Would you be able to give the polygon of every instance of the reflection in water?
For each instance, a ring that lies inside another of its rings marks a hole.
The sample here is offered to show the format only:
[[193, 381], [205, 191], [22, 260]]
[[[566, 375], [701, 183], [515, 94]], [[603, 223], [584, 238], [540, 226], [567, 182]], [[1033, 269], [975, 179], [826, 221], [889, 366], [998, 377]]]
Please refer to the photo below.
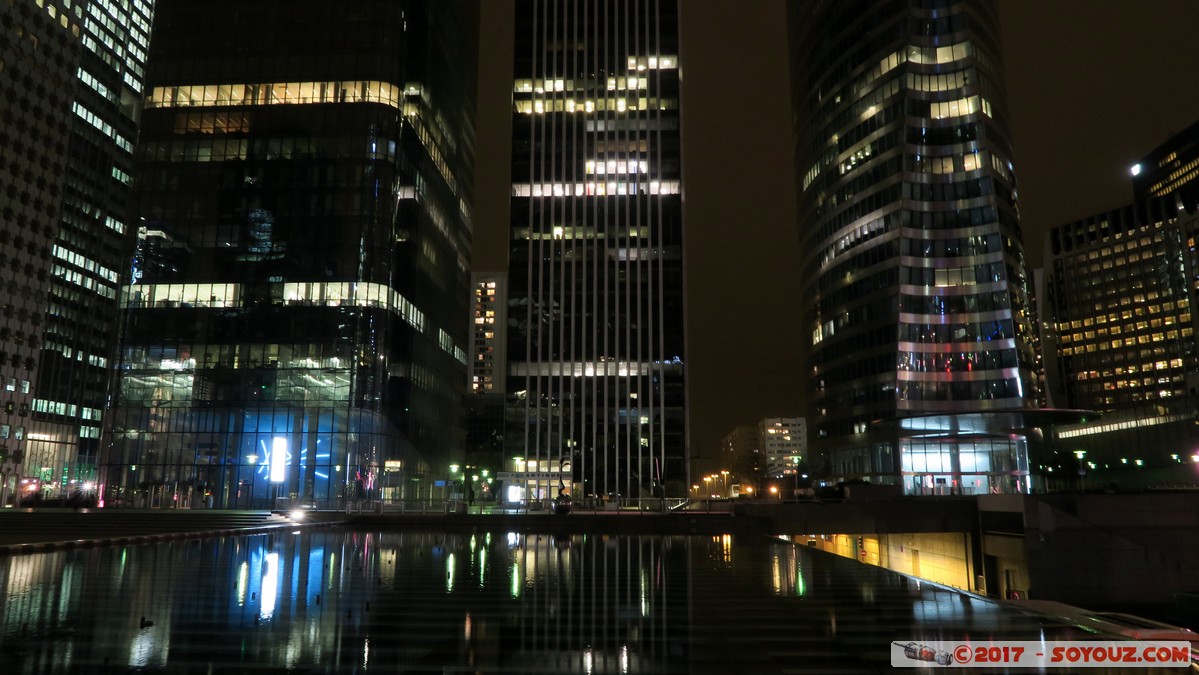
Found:
[[[308, 673], [447, 670], [588, 673], [777, 672], [799, 668], [793, 654], [815, 640], [841, 666], [886, 667], [890, 640], [969, 633], [1035, 640], [1044, 627], [986, 602], [918, 584], [889, 572], [774, 540], [692, 537], [515, 534], [368, 533], [319, 531], [44, 553], [0, 558], [0, 659], [4, 675], [110, 671], [236, 672], [253, 667]], [[816, 672], [832, 663], [809, 658], [804, 662]]]

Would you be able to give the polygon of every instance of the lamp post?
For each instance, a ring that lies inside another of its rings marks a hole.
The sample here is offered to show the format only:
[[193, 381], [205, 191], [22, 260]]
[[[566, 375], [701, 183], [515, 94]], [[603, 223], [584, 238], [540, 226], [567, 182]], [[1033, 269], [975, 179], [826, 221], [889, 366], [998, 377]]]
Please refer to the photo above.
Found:
[[1075, 450], [1074, 453], [1078, 461], [1078, 472], [1080, 484], [1080, 491], [1085, 493], [1086, 489], [1085, 476], [1086, 478], [1086, 466], [1084, 462], [1084, 459], [1087, 454], [1085, 450]]
[[721, 497], [726, 499], [729, 495], [728, 482], [728, 477], [730, 472], [727, 470], [721, 470], [720, 472], [722, 483], [722, 492]]

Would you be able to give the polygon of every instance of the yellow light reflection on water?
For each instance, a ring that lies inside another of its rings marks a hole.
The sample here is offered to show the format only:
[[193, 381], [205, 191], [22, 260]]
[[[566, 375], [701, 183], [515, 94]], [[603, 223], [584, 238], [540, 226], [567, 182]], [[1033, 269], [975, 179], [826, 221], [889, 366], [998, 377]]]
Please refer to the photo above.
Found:
[[449, 593], [453, 592], [455, 569], [455, 556], [453, 553], [449, 553], [446, 560], [446, 592]]
[[488, 549], [484, 548], [479, 551], [478, 574], [478, 583], [480, 588], [485, 588], [485, 577]]
[[244, 606], [246, 597], [248, 582], [248, 563], [244, 561], [240, 564], [237, 586], [237, 598], [239, 607]]
[[648, 617], [650, 613], [650, 593], [648, 571], [642, 568], [639, 575], [640, 605], [642, 617]]

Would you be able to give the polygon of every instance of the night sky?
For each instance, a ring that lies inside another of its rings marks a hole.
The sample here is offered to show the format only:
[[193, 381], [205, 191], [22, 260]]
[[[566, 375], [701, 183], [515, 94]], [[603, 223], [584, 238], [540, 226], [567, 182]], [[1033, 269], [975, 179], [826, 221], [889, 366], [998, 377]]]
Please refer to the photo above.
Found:
[[[764, 417], [802, 415], [800, 357], [810, 331], [799, 325], [798, 255], [784, 0], [682, 0], [683, 162], [688, 314], [688, 388], [692, 454], [712, 457], [726, 432]], [[1009, 109], [1029, 270], [1041, 263], [1044, 233], [1051, 227], [1130, 202], [1129, 167], [1155, 147], [1199, 119], [1199, 3], [1194, 0], [1000, 0]], [[506, 268], [508, 215], [512, 41], [512, 0], [483, 0], [473, 267], [480, 272]]]

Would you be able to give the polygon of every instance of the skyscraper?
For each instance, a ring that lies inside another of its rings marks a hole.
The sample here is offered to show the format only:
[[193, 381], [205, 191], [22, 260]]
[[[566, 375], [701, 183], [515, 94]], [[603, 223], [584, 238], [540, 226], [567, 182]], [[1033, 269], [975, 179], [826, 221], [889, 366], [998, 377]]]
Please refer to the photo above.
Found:
[[552, 496], [560, 489], [574, 489], [576, 496], [643, 497], [686, 494], [686, 439], [683, 409], [684, 383], [683, 280], [679, 121], [678, 9], [673, 0], [632, 3], [603, 0], [517, 0], [516, 13], [512, 197], [509, 285], [509, 392], [523, 410], [524, 428], [507, 432], [523, 435], [524, 465], [555, 471], [570, 465], [575, 485], [529, 484], [525, 495]]
[[502, 273], [474, 273], [472, 277], [473, 305], [470, 350], [471, 357], [469, 391], [473, 394], [504, 394], [506, 383], [507, 275]]
[[173, 0], [160, 2], [138, 167], [141, 226], [132, 282], [121, 297], [126, 313], [116, 404], [104, 461], [108, 498], [149, 505], [266, 506], [282, 496], [335, 504], [343, 498], [427, 496], [462, 446], [461, 403], [466, 367], [473, 128], [478, 9], [474, 2], [366, 1], [345, 6], [310, 0], [219, 0], [201, 3]]
[[[1034, 407], [1039, 403], [1027, 299], [1028, 294], [994, 4], [975, 0], [820, 1], [789, 4], [797, 173], [801, 177], [799, 208], [804, 318], [810, 331], [807, 370], [811, 437], [826, 453], [834, 476], [903, 479], [910, 492], [932, 489], [1005, 491], [1027, 486], [1027, 447], [1024, 439], [995, 432], [1025, 425], [1020, 419], [991, 413]], [[873, 426], [878, 419], [897, 422], [884, 430]]]
[[0, 456], [7, 454], [9, 471], [37, 479], [48, 498], [76, 494], [93, 481], [111, 360], [117, 333], [116, 311], [119, 281], [130, 248], [129, 213], [133, 165], [153, 4], [152, 0], [131, 0], [121, 3], [59, 0], [15, 0], [6, 4], [4, 54], [0, 58], [0, 174], [4, 174], [3, 240], [9, 259], [4, 274], [12, 276], [4, 304], [5, 326], [0, 332], [6, 417], [0, 427]]

